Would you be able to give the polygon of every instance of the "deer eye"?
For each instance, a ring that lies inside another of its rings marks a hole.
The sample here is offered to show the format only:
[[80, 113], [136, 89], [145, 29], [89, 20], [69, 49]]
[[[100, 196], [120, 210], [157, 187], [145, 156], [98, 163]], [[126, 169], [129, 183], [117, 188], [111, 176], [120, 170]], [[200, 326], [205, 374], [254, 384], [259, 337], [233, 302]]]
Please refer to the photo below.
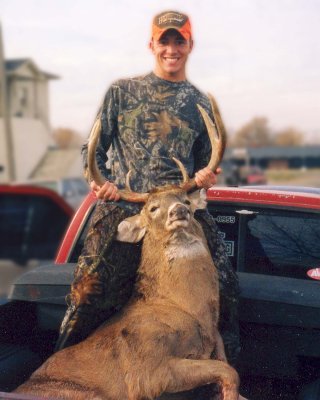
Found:
[[188, 199], [186, 201], [185, 199], [185, 204], [188, 205], [192, 204], [191, 203]]
[[153, 213], [160, 208], [158, 207], [160, 206], [154, 206], [150, 207], [149, 211], [152, 213]]

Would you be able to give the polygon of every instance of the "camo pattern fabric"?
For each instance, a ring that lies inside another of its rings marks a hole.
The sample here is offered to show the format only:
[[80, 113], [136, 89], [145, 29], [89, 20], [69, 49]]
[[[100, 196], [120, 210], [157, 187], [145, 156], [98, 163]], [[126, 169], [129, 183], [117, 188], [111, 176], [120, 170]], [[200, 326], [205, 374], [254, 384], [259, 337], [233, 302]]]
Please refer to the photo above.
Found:
[[240, 293], [238, 278], [227, 255], [225, 244], [219, 234], [218, 226], [210, 213], [206, 210], [196, 210], [195, 217], [201, 225], [207, 240], [208, 246], [211, 252], [211, 256], [218, 271], [219, 275], [220, 305], [220, 309], [219, 330], [223, 339], [228, 360], [231, 365], [235, 365], [240, 351], [239, 323], [238, 308], [239, 295]]
[[122, 243], [114, 240], [119, 223], [130, 216], [135, 214], [131, 211], [118, 206], [114, 203], [99, 201], [94, 211], [86, 239], [74, 273], [74, 279], [71, 287], [71, 291], [66, 300], [68, 307], [60, 328], [60, 334], [56, 346], [56, 351], [79, 342], [85, 338], [104, 321], [121, 308], [129, 299], [131, 295], [141, 254], [141, 244]]
[[[204, 95], [188, 81], [176, 82], [167, 81], [157, 77], [153, 72], [142, 77], [120, 80], [114, 83], [107, 92], [97, 118], [101, 118], [102, 131], [96, 154], [97, 164], [103, 175], [109, 180], [113, 182], [120, 188], [124, 188], [127, 172], [131, 169], [130, 184], [133, 190], [139, 192], [146, 192], [155, 187], [181, 182], [181, 173], [172, 157], [180, 160], [186, 168], [190, 176], [207, 165], [211, 152], [211, 146], [205, 125], [197, 105], [201, 105], [213, 119], [209, 99]], [[84, 167], [87, 172], [87, 142], [82, 149]], [[110, 168], [105, 167], [107, 160]], [[87, 179], [91, 179], [86, 171]], [[107, 151], [110, 157], [108, 161]]]
[[[92, 217], [87, 237], [75, 271], [75, 275], [70, 294], [67, 299], [68, 309], [62, 324], [56, 350], [76, 343], [84, 339], [104, 321], [126, 304], [132, 293], [141, 254], [141, 244], [122, 243], [114, 240], [118, 224], [133, 213], [112, 203], [99, 202]], [[231, 364], [235, 363], [240, 348], [239, 343], [238, 320], [238, 297], [239, 293], [238, 280], [225, 251], [225, 246], [218, 233], [218, 229], [212, 216], [205, 210], [196, 210], [195, 217], [200, 223], [206, 236], [213, 260], [219, 272], [221, 313], [220, 318], [220, 329], [225, 345], [228, 359]]]

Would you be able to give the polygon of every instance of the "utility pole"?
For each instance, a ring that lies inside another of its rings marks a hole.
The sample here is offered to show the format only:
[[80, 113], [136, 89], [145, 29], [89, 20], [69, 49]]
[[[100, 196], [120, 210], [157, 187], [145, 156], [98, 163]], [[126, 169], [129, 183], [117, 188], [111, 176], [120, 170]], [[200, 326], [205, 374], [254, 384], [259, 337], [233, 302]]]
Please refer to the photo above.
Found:
[[7, 174], [9, 181], [14, 181], [16, 176], [15, 172], [14, 151], [13, 139], [11, 125], [10, 107], [9, 106], [7, 88], [7, 78], [5, 68], [5, 61], [3, 45], [2, 36], [2, 28], [0, 22], [0, 98], [2, 98], [2, 109], [0, 115], [2, 115], [4, 126], [4, 130], [6, 146], [7, 160]]

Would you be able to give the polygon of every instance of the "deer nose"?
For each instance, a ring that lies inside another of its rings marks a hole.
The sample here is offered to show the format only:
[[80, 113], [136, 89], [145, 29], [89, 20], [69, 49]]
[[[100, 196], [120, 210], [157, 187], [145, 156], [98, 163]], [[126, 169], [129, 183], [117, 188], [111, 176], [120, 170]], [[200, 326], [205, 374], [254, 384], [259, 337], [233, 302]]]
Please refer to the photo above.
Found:
[[173, 206], [169, 212], [169, 217], [171, 218], [182, 219], [186, 219], [189, 213], [189, 211], [187, 207], [185, 205], [181, 204], [176, 204], [174, 207]]

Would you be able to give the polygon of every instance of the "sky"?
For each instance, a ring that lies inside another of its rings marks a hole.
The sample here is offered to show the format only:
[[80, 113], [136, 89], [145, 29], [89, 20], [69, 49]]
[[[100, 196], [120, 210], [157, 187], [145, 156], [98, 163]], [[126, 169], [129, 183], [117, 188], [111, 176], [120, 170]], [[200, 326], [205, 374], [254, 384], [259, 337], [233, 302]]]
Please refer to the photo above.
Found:
[[152, 70], [154, 65], [153, 57], [148, 47], [152, 18], [157, 13], [166, 10], [177, 10], [189, 14], [193, 26], [194, 48], [188, 61], [187, 78], [202, 91], [212, 93], [218, 102], [227, 130], [234, 132], [255, 117], [266, 117], [272, 130], [278, 131], [292, 126], [303, 132], [309, 142], [320, 142], [320, 0], [106, 0], [0, 0], [0, 17], [6, 59], [30, 57], [42, 70], [59, 75], [60, 79], [50, 81], [50, 108], [51, 124], [53, 128], [63, 127], [72, 128], [86, 137], [107, 88], [116, 79], [144, 74]]

